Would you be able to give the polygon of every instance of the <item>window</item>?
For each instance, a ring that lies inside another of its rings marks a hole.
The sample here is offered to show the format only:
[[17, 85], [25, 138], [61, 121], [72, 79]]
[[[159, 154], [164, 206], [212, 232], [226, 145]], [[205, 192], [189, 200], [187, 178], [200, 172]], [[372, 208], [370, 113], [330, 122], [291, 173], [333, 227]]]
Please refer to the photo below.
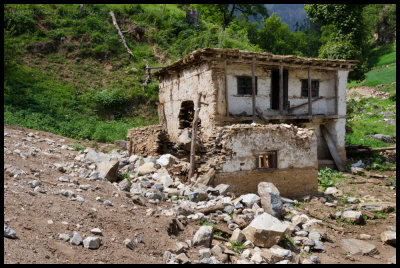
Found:
[[257, 165], [256, 165], [258, 169], [270, 169], [277, 168], [277, 151], [268, 151], [270, 152], [261, 153], [256, 155]]
[[[237, 76], [237, 94], [240, 95], [252, 95], [252, 77], [250, 76]], [[255, 77], [255, 93], [257, 96], [257, 77]]]
[[[315, 97], [319, 97], [319, 80], [312, 80], [311, 82], [312, 88], [311, 86], [312, 95], [313, 99]], [[301, 82], [302, 80], [301, 96], [304, 97], [308, 97], [308, 79], [302, 79]]]

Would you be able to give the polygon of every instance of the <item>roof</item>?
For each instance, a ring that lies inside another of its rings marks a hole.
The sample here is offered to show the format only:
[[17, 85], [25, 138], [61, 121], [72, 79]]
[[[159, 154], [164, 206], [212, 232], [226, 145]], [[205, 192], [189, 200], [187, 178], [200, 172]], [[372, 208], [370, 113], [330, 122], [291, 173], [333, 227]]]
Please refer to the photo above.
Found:
[[253, 61], [257, 65], [278, 66], [282, 65], [286, 67], [306, 68], [310, 67], [314, 69], [340, 69], [351, 70], [353, 66], [360, 62], [356, 60], [326, 59], [307, 58], [291, 55], [278, 55], [262, 52], [253, 52], [236, 49], [206, 48], [194, 51], [189, 55], [154, 73], [155, 76], [161, 76], [168, 73], [175, 72], [193, 64], [199, 62], [221, 60], [227, 60], [228, 63], [252, 63]]

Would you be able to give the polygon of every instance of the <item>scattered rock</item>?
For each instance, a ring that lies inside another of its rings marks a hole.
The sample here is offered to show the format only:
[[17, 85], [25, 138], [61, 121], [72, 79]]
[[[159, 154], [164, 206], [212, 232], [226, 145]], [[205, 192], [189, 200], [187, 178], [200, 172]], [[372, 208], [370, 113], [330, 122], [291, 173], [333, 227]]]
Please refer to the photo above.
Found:
[[230, 238], [230, 242], [233, 243], [233, 242], [240, 243], [246, 240], [246, 237], [245, 236], [239, 228], [238, 228], [234, 230], [231, 237]]
[[126, 247], [132, 250], [134, 250], [135, 247], [131, 240], [128, 238], [126, 238], [123, 242]]
[[280, 194], [278, 189], [276, 188], [274, 184], [267, 182], [262, 182], [258, 184], [258, 195], [259, 195], [261, 199], [261, 203], [262, 207], [266, 213], [268, 213], [275, 217], [280, 217], [284, 211], [283, 210], [283, 203], [282, 205]]
[[75, 231], [74, 230], [72, 238], [70, 240], [70, 244], [76, 245], [80, 245], [82, 242], [83, 241], [80, 235]]
[[4, 226], [4, 236], [8, 238], [15, 239], [17, 238], [16, 233], [14, 230], [5, 225]]
[[249, 240], [255, 244], [253, 245], [264, 247], [270, 247], [279, 243], [279, 242], [288, 228], [287, 224], [283, 223], [279, 220], [271, 215], [266, 213], [263, 213], [255, 218], [246, 228], [242, 231], [245, 236], [247, 240]]
[[93, 249], [98, 249], [100, 246], [100, 241], [99, 237], [88, 237], [83, 240], [83, 244], [84, 248]]
[[153, 162], [149, 162], [147, 163], [146, 163], [140, 166], [137, 170], [139, 175], [141, 176], [149, 174], [155, 172], [156, 170], [155, 166]]
[[349, 238], [351, 239], [342, 239], [341, 243], [342, 245], [343, 250], [350, 253], [352, 255], [368, 255], [372, 256], [379, 253], [375, 245], [372, 244], [367, 242], [355, 239]]
[[364, 220], [360, 211], [356, 211], [348, 210], [349, 211], [344, 211], [341, 216], [345, 221], [349, 222], [353, 222], [357, 224], [359, 224], [363, 222]]
[[197, 232], [195, 234], [193, 240], [193, 246], [203, 246], [209, 248], [211, 247], [211, 243], [213, 235], [213, 227], [211, 226], [201, 226]]
[[260, 200], [260, 197], [258, 195], [250, 193], [251, 194], [242, 195], [242, 197], [241, 202], [247, 206], [247, 207], [251, 207], [252, 205]]
[[119, 161], [114, 159], [107, 162], [102, 162], [98, 164], [98, 166], [99, 176], [104, 178], [110, 181], [110, 182], [114, 182], [117, 180], [118, 174]]
[[382, 233], [381, 233], [380, 237], [382, 242], [389, 245], [396, 247], [396, 232], [394, 231], [386, 231]]
[[98, 228], [94, 228], [90, 230], [91, 232], [92, 233], [96, 235], [102, 235], [102, 231]]

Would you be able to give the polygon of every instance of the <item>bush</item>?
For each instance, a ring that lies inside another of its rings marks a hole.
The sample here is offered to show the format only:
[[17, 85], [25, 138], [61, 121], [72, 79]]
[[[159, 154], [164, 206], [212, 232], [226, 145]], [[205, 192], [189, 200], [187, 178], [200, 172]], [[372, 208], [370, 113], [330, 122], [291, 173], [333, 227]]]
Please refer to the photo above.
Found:
[[5, 29], [10, 31], [15, 37], [24, 33], [33, 33], [35, 32], [37, 28], [35, 20], [33, 19], [34, 15], [32, 11], [27, 9], [24, 10], [20, 9], [14, 10], [10, 8], [6, 8], [4, 11], [4, 19]]

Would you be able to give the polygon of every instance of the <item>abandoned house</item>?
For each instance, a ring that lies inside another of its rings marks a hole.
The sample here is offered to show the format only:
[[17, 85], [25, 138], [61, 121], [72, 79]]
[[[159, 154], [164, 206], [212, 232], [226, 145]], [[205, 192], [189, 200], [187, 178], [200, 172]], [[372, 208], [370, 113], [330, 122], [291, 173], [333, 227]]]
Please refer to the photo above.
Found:
[[195, 51], [186, 57], [154, 73], [159, 80], [159, 102], [158, 107], [159, 125], [136, 128], [128, 130], [128, 154], [136, 154], [145, 156], [170, 153], [182, 158], [189, 157], [194, 114], [197, 107], [199, 108], [196, 137], [196, 166], [198, 175], [214, 170], [215, 174], [209, 185], [213, 186], [223, 183], [231, 185], [230, 190], [236, 194], [256, 192], [258, 183], [262, 181], [273, 182], [283, 196], [296, 197], [317, 193], [317, 180], [318, 168], [326, 166], [337, 166], [340, 170], [346, 158], [345, 146], [346, 98], [345, 94], [348, 73], [358, 61], [314, 59], [293, 56], [285, 56], [228, 49], [205, 48]]

